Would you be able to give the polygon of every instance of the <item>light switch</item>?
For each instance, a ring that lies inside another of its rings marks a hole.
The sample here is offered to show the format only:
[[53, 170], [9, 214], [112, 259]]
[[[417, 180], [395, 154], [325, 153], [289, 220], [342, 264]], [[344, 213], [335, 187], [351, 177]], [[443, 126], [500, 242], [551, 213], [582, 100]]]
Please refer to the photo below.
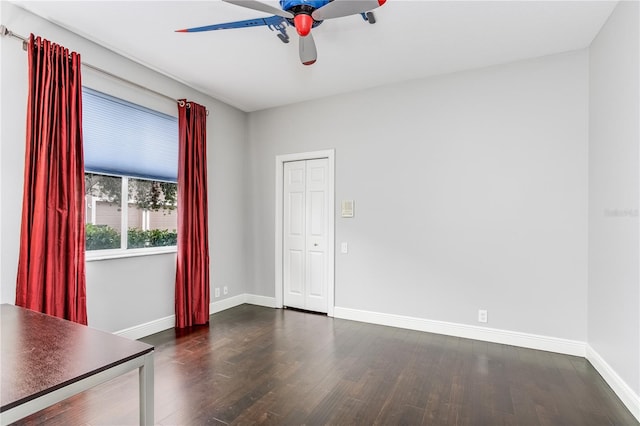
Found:
[[341, 216], [344, 218], [353, 218], [354, 216], [354, 201], [352, 200], [344, 200], [343, 202], [342, 200], [341, 212]]
[[342, 242], [341, 245], [341, 253], [348, 253], [348, 246], [347, 242]]

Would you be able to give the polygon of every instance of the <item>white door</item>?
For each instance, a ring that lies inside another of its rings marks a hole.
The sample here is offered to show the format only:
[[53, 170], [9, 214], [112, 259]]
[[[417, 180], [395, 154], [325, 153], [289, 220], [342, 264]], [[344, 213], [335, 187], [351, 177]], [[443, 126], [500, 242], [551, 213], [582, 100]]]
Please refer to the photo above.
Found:
[[285, 306], [326, 313], [328, 304], [327, 255], [328, 211], [328, 159], [319, 159], [289, 162], [284, 163], [283, 198], [283, 282], [283, 302]]

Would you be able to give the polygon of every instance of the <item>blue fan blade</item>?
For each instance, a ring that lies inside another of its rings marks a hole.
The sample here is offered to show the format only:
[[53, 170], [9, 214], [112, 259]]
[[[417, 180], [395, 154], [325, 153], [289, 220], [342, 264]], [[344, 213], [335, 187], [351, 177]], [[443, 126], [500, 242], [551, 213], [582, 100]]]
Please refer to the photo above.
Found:
[[285, 18], [278, 16], [273, 16], [271, 17], [254, 19], [218, 24], [192, 28], [177, 30], [175, 32], [199, 32], [217, 30], [240, 28], [259, 26], [268, 26], [277, 29], [287, 20]]

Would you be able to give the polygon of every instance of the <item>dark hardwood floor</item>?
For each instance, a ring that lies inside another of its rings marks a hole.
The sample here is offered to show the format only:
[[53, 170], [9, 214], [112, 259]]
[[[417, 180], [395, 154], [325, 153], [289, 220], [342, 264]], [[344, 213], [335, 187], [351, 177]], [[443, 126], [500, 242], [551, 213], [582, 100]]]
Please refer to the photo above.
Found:
[[[308, 313], [244, 305], [212, 315], [211, 325], [182, 332], [168, 330], [141, 340], [155, 345], [155, 421], [162, 425], [253, 424], [305, 425], [401, 425], [639, 425], [590, 363], [582, 358], [497, 344], [341, 320]], [[138, 399], [137, 372], [133, 372], [28, 417], [19, 424], [78, 425], [132, 425], [138, 422]]]

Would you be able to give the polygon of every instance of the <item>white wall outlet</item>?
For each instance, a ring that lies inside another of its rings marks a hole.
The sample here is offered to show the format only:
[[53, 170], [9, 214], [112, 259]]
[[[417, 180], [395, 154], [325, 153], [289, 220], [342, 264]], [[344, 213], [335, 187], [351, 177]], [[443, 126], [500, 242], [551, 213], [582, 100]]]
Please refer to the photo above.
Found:
[[480, 309], [479, 311], [478, 309], [478, 322], [485, 323], [489, 322], [488, 321], [488, 314], [487, 310]]
[[348, 243], [346, 242], [342, 242], [341, 245], [341, 253], [345, 254], [348, 253]]
[[214, 291], [214, 297], [220, 297], [220, 288], [215, 288]]
[[223, 294], [226, 295], [228, 294], [228, 288], [229, 287], [225, 286], [223, 288]]

